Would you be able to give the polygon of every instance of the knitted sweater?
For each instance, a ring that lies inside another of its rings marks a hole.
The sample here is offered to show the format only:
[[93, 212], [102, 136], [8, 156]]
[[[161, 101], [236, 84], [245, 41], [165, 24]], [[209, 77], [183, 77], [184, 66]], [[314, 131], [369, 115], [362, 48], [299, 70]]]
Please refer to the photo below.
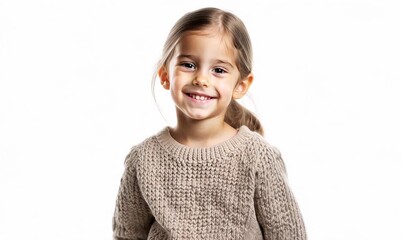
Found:
[[258, 134], [242, 126], [234, 137], [216, 146], [201, 148], [193, 148], [180, 144], [171, 137], [168, 127], [132, 148], [125, 161], [125, 168], [118, 193], [113, 221], [113, 231], [114, 239], [162, 239], [181, 240], [200, 239], [205, 240], [212, 239], [234, 240], [238, 239], [251, 240], [255, 239], [282, 240], [303, 240], [307, 238], [300, 210], [288, 185], [284, 163], [278, 150], [269, 144]]

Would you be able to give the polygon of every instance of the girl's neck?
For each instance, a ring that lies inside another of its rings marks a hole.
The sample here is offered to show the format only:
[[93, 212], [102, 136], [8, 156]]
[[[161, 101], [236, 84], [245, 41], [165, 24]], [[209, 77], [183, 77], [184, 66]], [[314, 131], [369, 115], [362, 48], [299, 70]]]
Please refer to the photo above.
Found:
[[224, 120], [218, 121], [214, 119], [210, 119], [208, 120], [192, 120], [178, 121], [176, 127], [171, 129], [170, 132], [171, 136], [178, 142], [184, 145], [191, 147], [208, 147], [217, 145], [229, 139], [234, 136], [238, 131], [223, 121]]

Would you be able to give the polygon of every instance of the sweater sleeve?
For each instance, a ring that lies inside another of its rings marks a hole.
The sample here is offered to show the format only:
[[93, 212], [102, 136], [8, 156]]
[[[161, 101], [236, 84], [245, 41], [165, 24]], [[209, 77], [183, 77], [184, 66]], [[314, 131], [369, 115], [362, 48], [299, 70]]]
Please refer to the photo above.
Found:
[[117, 197], [113, 221], [113, 240], [138, 240], [147, 239], [149, 230], [154, 220], [153, 216], [146, 202], [142, 196], [136, 175], [136, 168], [135, 164], [138, 159], [138, 152], [134, 148], [127, 156], [125, 160], [125, 169], [121, 179]]
[[263, 232], [264, 239], [269, 240], [306, 240], [307, 238], [304, 223], [297, 203], [288, 185], [285, 166], [280, 153], [277, 149], [271, 146], [265, 145], [260, 150], [258, 158], [256, 174], [255, 201], [255, 207], [257, 218]]

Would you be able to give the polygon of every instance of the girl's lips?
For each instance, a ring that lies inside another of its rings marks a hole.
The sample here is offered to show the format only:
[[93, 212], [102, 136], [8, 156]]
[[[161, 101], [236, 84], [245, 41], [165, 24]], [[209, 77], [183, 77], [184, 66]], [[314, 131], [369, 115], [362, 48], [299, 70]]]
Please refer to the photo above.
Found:
[[185, 91], [184, 93], [188, 96], [198, 100], [201, 99], [205, 99], [210, 100], [208, 99], [217, 98], [213, 96], [215, 95], [214, 94], [204, 93], [206, 92], [200, 91]]
[[209, 95], [205, 93], [201, 92], [187, 92], [184, 94], [194, 101], [199, 102], [203, 102], [205, 103], [211, 100], [217, 98], [212, 95]]
[[211, 94], [199, 91], [185, 91], [184, 93], [189, 96], [198, 96], [202, 97], [201, 96], [209, 98], [215, 98], [214, 95], [215, 94]]

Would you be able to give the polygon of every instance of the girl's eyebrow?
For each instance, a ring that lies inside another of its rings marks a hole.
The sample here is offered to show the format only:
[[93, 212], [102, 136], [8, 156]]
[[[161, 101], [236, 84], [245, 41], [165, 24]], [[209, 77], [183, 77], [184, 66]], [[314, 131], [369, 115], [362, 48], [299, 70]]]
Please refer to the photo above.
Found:
[[219, 59], [218, 58], [216, 62], [219, 63], [225, 64], [231, 66], [229, 67], [234, 68], [234, 66], [228, 61], [224, 61]]
[[185, 58], [196, 59], [194, 60], [198, 59], [196, 56], [187, 54], [181, 54], [176, 57], [178, 58]]
[[[199, 58], [193, 55], [185, 54], [181, 54], [177, 56], [178, 59], [183, 58], [187, 58], [195, 60], [198, 60]], [[229, 61], [225, 61], [220, 59], [216, 59], [216, 61], [215, 62], [228, 65], [233, 68], [234, 68], [233, 63], [232, 65]]]

